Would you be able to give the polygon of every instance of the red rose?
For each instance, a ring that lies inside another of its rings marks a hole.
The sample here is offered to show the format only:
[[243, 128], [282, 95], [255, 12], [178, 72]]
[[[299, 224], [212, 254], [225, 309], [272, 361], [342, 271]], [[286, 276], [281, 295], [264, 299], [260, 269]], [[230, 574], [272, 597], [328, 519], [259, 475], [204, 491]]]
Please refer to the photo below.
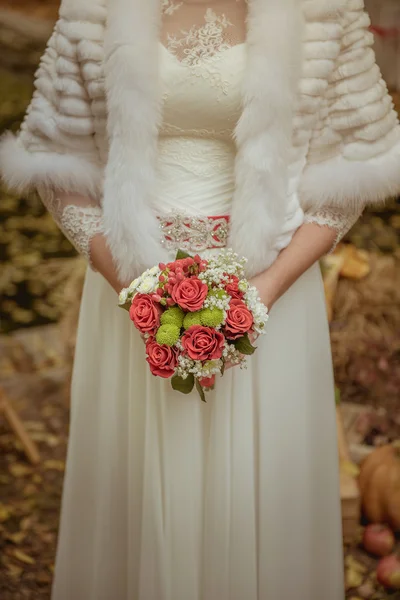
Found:
[[155, 340], [151, 340], [146, 345], [146, 351], [147, 357], [146, 359], [150, 367], [151, 374], [164, 378], [169, 378], [173, 376], [177, 362], [177, 349], [171, 347], [166, 345], [160, 345]]
[[228, 308], [225, 329], [225, 334], [228, 339], [236, 339], [241, 337], [252, 329], [253, 323], [254, 322], [252, 314], [245, 304], [245, 303], [237, 299], [232, 299]]
[[238, 299], [241, 300], [245, 294], [241, 291], [240, 291], [238, 287], [239, 279], [237, 276], [232, 276], [229, 282], [226, 286], [225, 289], [228, 294], [234, 299]]
[[176, 282], [172, 287], [170, 294], [174, 301], [183, 309], [192, 312], [199, 310], [203, 305], [205, 299], [208, 293], [208, 287], [206, 284], [196, 277], [186, 278]]
[[215, 384], [216, 376], [214, 375], [210, 376], [212, 377], [205, 378], [205, 377], [199, 380], [200, 385], [204, 388], [212, 388]]
[[160, 317], [162, 310], [161, 306], [157, 303], [153, 301], [151, 297], [145, 294], [136, 294], [129, 311], [130, 317], [137, 329], [142, 333], [147, 333], [154, 334], [160, 324]]
[[191, 359], [203, 361], [208, 360], [213, 360], [221, 358], [224, 345], [225, 339], [222, 333], [214, 329], [197, 325], [195, 325], [188, 328], [181, 339], [183, 346], [187, 354]]

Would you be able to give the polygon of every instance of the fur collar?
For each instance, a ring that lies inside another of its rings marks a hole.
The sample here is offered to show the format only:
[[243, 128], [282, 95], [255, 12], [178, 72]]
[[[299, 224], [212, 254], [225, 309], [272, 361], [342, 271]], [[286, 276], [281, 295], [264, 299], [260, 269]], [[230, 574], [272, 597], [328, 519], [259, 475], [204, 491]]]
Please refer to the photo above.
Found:
[[[287, 169], [290, 157], [293, 109], [302, 60], [303, 14], [316, 18], [324, 13], [340, 10], [345, 0], [249, 0], [247, 43], [248, 62], [243, 87], [243, 111], [237, 127], [236, 191], [232, 206], [230, 246], [249, 259], [249, 276], [268, 267], [275, 260], [274, 242], [283, 225], [287, 208]], [[161, 96], [158, 68], [160, 23], [161, 19], [160, 0], [92, 0], [93, 5], [107, 5], [108, 13], [105, 43], [105, 73], [108, 108], [108, 128], [110, 151], [105, 176], [103, 209], [105, 224], [111, 250], [119, 266], [121, 279], [128, 280], [145, 268], [166, 259], [160, 241], [158, 222], [152, 208], [152, 194], [157, 153], [157, 134], [161, 116]], [[64, 0], [64, 8], [69, 3], [77, 10], [76, 0]]]

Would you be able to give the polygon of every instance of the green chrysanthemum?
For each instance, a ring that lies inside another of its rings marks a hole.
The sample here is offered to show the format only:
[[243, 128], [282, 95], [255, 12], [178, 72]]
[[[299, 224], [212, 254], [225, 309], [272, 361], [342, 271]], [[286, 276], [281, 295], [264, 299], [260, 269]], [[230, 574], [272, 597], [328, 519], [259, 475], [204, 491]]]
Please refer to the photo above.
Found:
[[200, 315], [201, 325], [211, 327], [216, 327], [222, 323], [224, 314], [222, 310], [218, 308], [205, 308], [200, 311]]
[[178, 341], [180, 334], [180, 327], [170, 324], [161, 325], [156, 334], [156, 339], [157, 343], [172, 346]]
[[183, 322], [183, 326], [186, 330], [187, 329], [192, 326], [197, 325], [201, 325], [201, 317], [200, 315], [201, 311], [196, 311], [198, 312], [190, 312], [185, 315]]
[[176, 306], [166, 310], [161, 316], [161, 325], [173, 325], [179, 328], [181, 328], [183, 324], [184, 317], [184, 313], [180, 307]]

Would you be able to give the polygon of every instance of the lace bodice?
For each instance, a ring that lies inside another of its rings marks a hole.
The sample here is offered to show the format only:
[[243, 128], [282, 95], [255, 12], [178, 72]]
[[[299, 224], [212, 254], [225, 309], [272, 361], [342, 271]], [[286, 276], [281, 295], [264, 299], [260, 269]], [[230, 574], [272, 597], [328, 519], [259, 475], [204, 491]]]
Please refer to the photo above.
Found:
[[163, 15], [160, 50], [161, 54], [161, 75], [163, 82], [163, 122], [160, 134], [164, 137], [185, 136], [222, 139], [232, 142], [234, 129], [241, 112], [241, 89], [245, 63], [245, 30], [246, 0], [218, 0], [211, 3], [170, 0], [162, 0]]
[[207, 3], [199, 1], [162, 0], [163, 24], [161, 38], [162, 44], [184, 64], [193, 67], [199, 66], [217, 57], [219, 53], [233, 46], [244, 42], [246, 37], [246, 28], [247, 0], [216, 0]]
[[[234, 139], [235, 126], [241, 114], [242, 104], [241, 88], [246, 64], [246, 30], [247, 0], [161, 0], [162, 28], [160, 42], [160, 72], [162, 84], [163, 120], [159, 133], [159, 153], [158, 178], [153, 205], [159, 216], [169, 211], [184, 213], [203, 218], [218, 215], [228, 215], [235, 187], [234, 169], [236, 150]], [[90, 240], [102, 231], [102, 211], [98, 202], [78, 196], [59, 195], [51, 190], [41, 190], [42, 199], [58, 224], [76, 248], [90, 260]], [[304, 221], [334, 228], [341, 238], [358, 218], [359, 214], [347, 214], [325, 207], [323, 211], [307, 212]], [[285, 229], [278, 243], [280, 249], [286, 246], [294, 232], [303, 220], [303, 214], [298, 203], [296, 178], [291, 175], [288, 192], [291, 196]]]

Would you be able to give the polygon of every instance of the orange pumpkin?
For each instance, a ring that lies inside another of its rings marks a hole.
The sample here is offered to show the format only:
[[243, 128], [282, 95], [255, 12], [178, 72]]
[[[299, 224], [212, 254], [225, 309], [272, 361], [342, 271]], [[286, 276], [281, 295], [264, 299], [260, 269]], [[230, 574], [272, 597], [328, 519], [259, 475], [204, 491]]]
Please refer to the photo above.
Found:
[[387, 523], [396, 531], [400, 531], [400, 441], [395, 443], [378, 448], [371, 453], [363, 462], [360, 469], [359, 482], [363, 510], [368, 520], [373, 523]]

